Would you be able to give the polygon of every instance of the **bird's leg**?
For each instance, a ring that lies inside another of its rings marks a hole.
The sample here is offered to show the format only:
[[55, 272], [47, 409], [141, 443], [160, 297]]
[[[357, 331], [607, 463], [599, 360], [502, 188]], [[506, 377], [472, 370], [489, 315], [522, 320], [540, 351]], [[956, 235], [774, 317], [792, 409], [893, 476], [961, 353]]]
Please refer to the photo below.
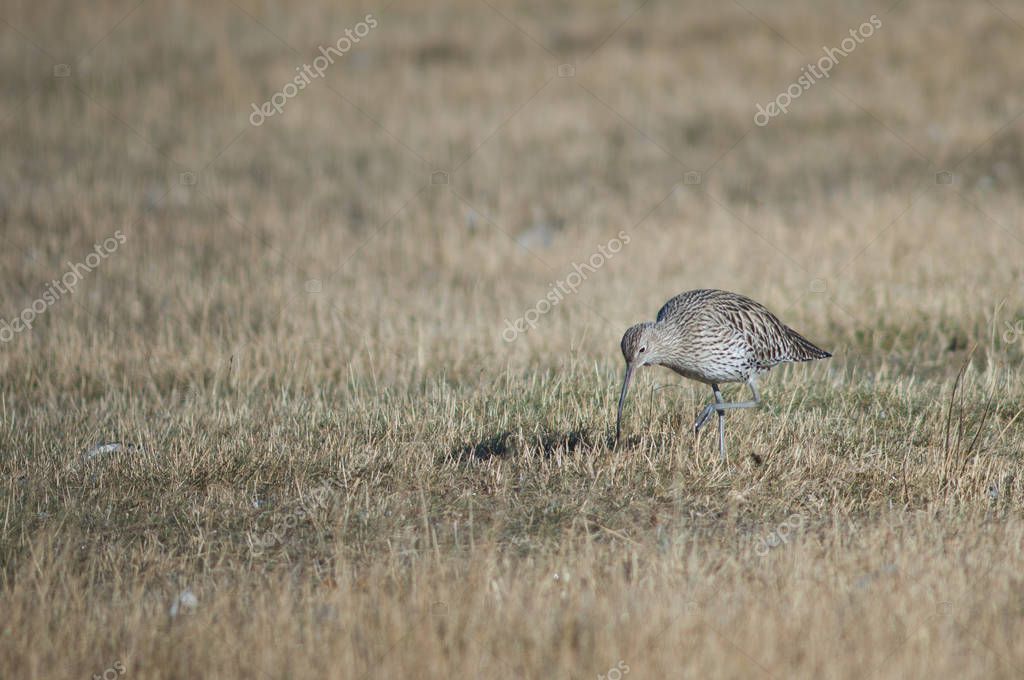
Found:
[[[753, 400], [741, 402], [723, 402], [711, 406], [721, 412], [725, 410], [752, 408], [759, 406], [761, 401], [760, 396], [753, 378], [751, 378], [747, 383], [753, 395]], [[716, 398], [720, 399], [721, 396], [717, 389], [717, 385], [711, 385], [716, 393]]]
[[715, 403], [709, 404], [702, 411], [695, 423], [694, 428], [694, 434], [696, 435], [706, 422], [711, 415], [717, 410], [721, 413], [719, 408], [724, 402], [717, 384], [711, 384], [715, 397]]
[[719, 417], [720, 456], [725, 460], [725, 439], [724, 435], [725, 427], [725, 411], [729, 410], [756, 407], [760, 405], [760, 396], [753, 378], [747, 383], [751, 390], [753, 396], [753, 400], [742, 402], [725, 402], [722, 396], [718, 385], [713, 383], [711, 386], [715, 397], [715, 403], [707, 405], [695, 423], [694, 430], [695, 434], [699, 431], [713, 412], [717, 412]]
[[[723, 463], [726, 459], [725, 430], [725, 411], [722, 409], [716, 409], [718, 414], [719, 432], [719, 440], [720, 456]], [[724, 403], [724, 400], [717, 385], [712, 385], [713, 390], [717, 406]]]
[[[694, 427], [694, 434], [696, 435], [706, 422], [707, 420], [716, 409], [716, 404], [708, 404], [703, 410], [695, 422]], [[712, 388], [718, 396], [718, 389], [717, 385], [713, 385]], [[716, 397], [716, 401], [720, 403], [721, 399]]]
[[725, 402], [717, 384], [712, 384], [712, 388], [715, 395], [716, 402], [708, 405], [704, 408], [694, 425], [694, 433], [698, 433], [712, 413], [716, 411], [721, 413], [727, 410], [749, 408], [753, 408], [760, 405], [761, 399], [755, 383], [752, 380], [747, 383], [751, 390], [753, 396], [753, 400], [741, 402]]

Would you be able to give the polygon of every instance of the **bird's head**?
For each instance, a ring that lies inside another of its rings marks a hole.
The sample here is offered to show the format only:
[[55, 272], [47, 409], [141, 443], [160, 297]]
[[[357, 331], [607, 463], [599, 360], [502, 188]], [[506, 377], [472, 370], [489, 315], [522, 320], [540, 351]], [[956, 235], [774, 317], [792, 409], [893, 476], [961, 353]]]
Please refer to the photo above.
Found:
[[652, 322], [645, 322], [630, 327], [623, 336], [620, 345], [626, 364], [626, 369], [618, 406], [616, 428], [616, 443], [619, 438], [623, 409], [631, 378], [634, 369], [641, 366], [655, 364], [658, 360], [658, 337], [656, 324]]
[[638, 366], [654, 364], [656, 360], [657, 338], [654, 322], [644, 322], [631, 327], [624, 333], [620, 345], [627, 366]]

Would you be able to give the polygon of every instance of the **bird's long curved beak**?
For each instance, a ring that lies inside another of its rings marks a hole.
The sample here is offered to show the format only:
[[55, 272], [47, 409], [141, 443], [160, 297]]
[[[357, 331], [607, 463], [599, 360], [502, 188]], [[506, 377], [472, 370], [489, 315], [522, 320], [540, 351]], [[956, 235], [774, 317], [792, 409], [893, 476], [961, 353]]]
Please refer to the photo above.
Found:
[[617, 414], [615, 442], [617, 446], [620, 437], [623, 409], [628, 389], [634, 367], [631, 362], [626, 369], [618, 406]]

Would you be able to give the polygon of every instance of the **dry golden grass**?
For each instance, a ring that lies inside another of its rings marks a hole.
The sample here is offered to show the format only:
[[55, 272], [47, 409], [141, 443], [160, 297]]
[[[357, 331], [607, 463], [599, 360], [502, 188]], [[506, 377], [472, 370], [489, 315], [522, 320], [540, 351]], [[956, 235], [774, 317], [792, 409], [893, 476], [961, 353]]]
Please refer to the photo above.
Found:
[[[275, 7], [267, 3], [58, 3], [48, 0], [0, 9], [0, 318], [9, 322], [95, 246], [120, 231], [125, 242], [0, 350], [0, 677], [125, 678], [595, 677], [1018, 678], [1024, 675], [1024, 416], [1022, 302], [1024, 143], [1024, 10], [1009, 3], [722, 3], [616, 2], [498, 6], [476, 1]], [[774, 371], [763, 381], [764, 409], [729, 416], [730, 462], [718, 462], [714, 428], [695, 441], [688, 428], [710, 393], [661, 369], [642, 371], [628, 405], [625, 447], [608, 447], [622, 365], [617, 342], [627, 325], [650, 317], [670, 295], [700, 286], [748, 293], [836, 356], [831, 361]], [[874, 13], [883, 26], [767, 127], [754, 126], [754, 111]], [[258, 128], [248, 114], [369, 12], [380, 22], [353, 50]], [[501, 332], [621, 230], [630, 243], [512, 343]], [[84, 456], [100, 442], [132, 443], [118, 452]]]

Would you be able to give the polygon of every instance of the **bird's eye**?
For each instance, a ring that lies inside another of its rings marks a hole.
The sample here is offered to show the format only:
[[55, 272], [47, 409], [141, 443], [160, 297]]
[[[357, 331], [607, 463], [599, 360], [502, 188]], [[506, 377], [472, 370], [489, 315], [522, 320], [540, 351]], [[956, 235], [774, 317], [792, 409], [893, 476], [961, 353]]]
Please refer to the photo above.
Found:
[[646, 346], [643, 346], [639, 348], [638, 353], [644, 353], [646, 350]]

